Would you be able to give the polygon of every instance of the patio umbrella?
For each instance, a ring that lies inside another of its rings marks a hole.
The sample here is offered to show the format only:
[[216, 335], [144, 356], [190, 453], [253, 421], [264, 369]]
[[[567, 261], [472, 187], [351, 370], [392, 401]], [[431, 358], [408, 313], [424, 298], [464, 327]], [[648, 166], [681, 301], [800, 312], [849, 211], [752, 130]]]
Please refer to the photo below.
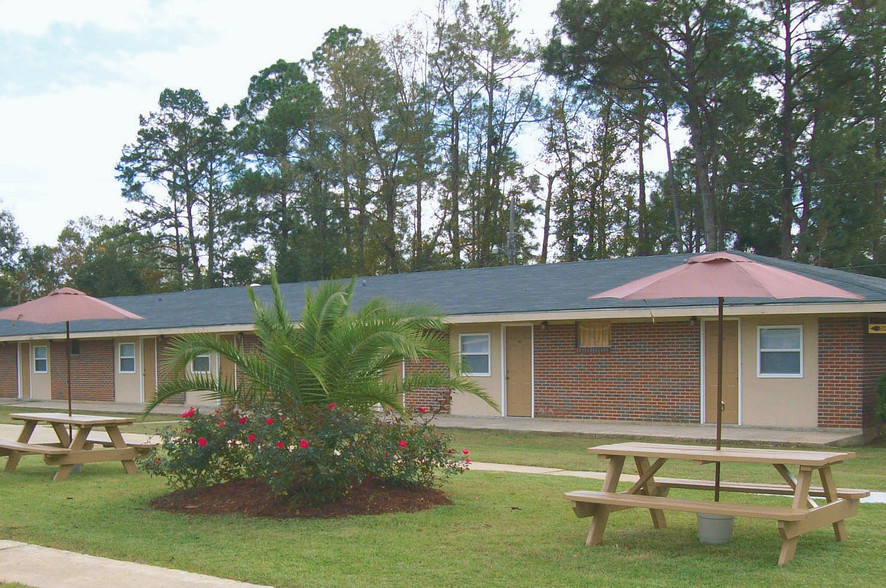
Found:
[[0, 318], [14, 322], [21, 321], [44, 324], [65, 323], [67, 372], [67, 389], [68, 415], [72, 413], [70, 342], [70, 321], [118, 319], [144, 319], [140, 316], [72, 288], [60, 288], [43, 297], [15, 306], [0, 310]]
[[[718, 298], [718, 331], [716, 449], [720, 451], [722, 434], [723, 307], [725, 298], [791, 299], [796, 298], [818, 298], [863, 299], [864, 297], [840, 288], [785, 270], [760, 263], [739, 255], [723, 252], [692, 256], [685, 264], [665, 270], [589, 297], [589, 299], [612, 298], [635, 300], [702, 298]], [[719, 501], [720, 473], [720, 462], [715, 465], [715, 501]]]

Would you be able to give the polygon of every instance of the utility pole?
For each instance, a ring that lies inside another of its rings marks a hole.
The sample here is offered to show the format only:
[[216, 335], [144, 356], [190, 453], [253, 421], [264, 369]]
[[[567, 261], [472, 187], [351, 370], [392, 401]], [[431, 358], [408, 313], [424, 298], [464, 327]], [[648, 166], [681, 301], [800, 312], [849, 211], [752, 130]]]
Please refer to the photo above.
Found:
[[506, 245], [507, 249], [508, 261], [509, 265], [515, 265], [516, 249], [515, 215], [515, 196], [513, 191], [510, 196], [509, 207], [509, 230], [506, 235], [507, 241]]

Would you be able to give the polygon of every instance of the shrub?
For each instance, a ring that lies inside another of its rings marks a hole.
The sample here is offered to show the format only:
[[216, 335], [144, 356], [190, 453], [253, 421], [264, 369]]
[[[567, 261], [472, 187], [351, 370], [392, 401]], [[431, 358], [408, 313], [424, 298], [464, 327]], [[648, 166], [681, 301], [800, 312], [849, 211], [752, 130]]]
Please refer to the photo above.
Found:
[[879, 377], [877, 384], [877, 402], [876, 413], [881, 422], [882, 423], [886, 423], [886, 372]]
[[422, 417], [414, 422], [397, 416], [380, 418], [376, 415], [330, 404], [325, 407], [306, 407], [292, 415], [262, 407], [248, 409], [224, 408], [208, 414], [192, 409], [183, 414], [184, 426], [163, 430], [161, 447], [141, 462], [148, 473], [165, 477], [172, 488], [179, 489], [206, 486], [246, 478], [262, 479], [275, 493], [306, 502], [331, 502], [345, 495], [369, 476], [377, 477], [385, 484], [414, 488], [429, 487], [441, 480], [465, 470], [469, 461], [464, 452], [457, 452], [449, 447], [450, 438], [438, 432], [429, 418]]

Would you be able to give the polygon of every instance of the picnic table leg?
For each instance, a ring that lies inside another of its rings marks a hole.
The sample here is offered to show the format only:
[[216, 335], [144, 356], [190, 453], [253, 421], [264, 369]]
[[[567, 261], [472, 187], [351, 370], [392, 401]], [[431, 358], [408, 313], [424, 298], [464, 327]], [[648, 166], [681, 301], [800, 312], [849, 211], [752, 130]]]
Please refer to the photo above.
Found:
[[[796, 509], [802, 509], [807, 507], [809, 499], [809, 492], [811, 485], [812, 468], [805, 466], [800, 466], [796, 482], [792, 506]], [[799, 536], [788, 538], [782, 525], [779, 525], [779, 531], [782, 537], [782, 545], [778, 565], [783, 565], [792, 560], [796, 552]]]
[[70, 447], [72, 441], [67, 428], [61, 423], [55, 423], [51, 423], [51, 424], [63, 448], [64, 447]]
[[[76, 435], [71, 443], [69, 448], [71, 453], [79, 451], [83, 451], [87, 442], [87, 438], [92, 428], [90, 425], [84, 425], [79, 427]], [[78, 464], [64, 464], [59, 467], [59, 469], [53, 478], [54, 481], [62, 481], [66, 479]]]
[[[611, 507], [599, 504], [595, 514], [592, 519], [586, 545], [595, 545], [600, 543], [606, 527]], [[602, 491], [607, 492], [615, 492], [624, 464], [625, 456], [611, 456], [605, 477], [603, 483]]]
[[[127, 447], [125, 440], [119, 430], [119, 427], [115, 425], [107, 425], [105, 428], [115, 448], [122, 449], [126, 449]], [[137, 472], [137, 467], [133, 459], [127, 460], [120, 460], [127, 474], [133, 474]]]
[[[821, 477], [822, 485], [828, 504], [834, 502], [838, 499], [837, 492], [830, 466], [824, 466], [819, 469], [820, 479]], [[844, 519], [833, 523], [833, 527], [835, 535], [837, 541], [843, 541], [848, 539], [848, 535]]]
[[[659, 509], [649, 509], [654, 528], [658, 529], [666, 527], [666, 521], [663, 510]], [[637, 456], [635, 462], [639, 476], [642, 478], [650, 468], [649, 458]], [[648, 495], [658, 495], [657, 486], [651, 477], [640, 490], [640, 493], [644, 493]]]
[[[17, 441], [21, 443], [28, 443], [33, 432], [36, 426], [36, 422], [26, 421], [21, 431]], [[3, 471], [10, 472], [15, 471], [23, 453], [16, 451], [10, 451], [8, 455], [8, 459]]]

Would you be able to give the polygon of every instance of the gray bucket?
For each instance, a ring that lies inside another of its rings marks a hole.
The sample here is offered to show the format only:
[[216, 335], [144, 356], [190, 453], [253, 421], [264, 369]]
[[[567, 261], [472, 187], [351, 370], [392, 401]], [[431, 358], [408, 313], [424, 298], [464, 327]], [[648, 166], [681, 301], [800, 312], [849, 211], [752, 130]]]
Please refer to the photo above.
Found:
[[697, 513], [698, 531], [700, 543], [714, 545], [726, 544], [731, 540], [734, 526], [734, 517], [730, 516], [713, 514]]

